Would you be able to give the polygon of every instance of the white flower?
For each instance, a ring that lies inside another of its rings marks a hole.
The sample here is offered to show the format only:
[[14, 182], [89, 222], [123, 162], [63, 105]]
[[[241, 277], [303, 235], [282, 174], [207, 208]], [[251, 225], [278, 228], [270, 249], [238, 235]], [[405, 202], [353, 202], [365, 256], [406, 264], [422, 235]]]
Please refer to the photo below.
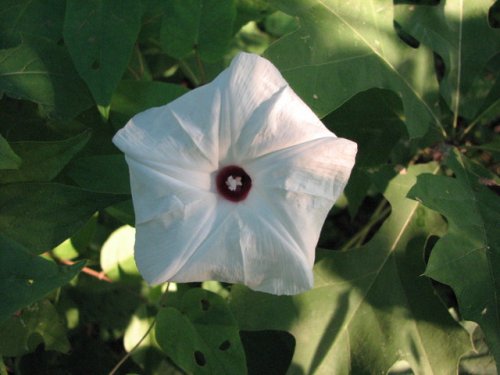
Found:
[[279, 72], [269, 61], [256, 55], [241, 52], [213, 82], [190, 92], [165, 106], [150, 109], [135, 116], [112, 140], [125, 154], [129, 166], [136, 221], [135, 259], [140, 272], [149, 283], [158, 284], [166, 281], [185, 282], [212, 280], [244, 284], [255, 290], [278, 294], [295, 294], [313, 287], [312, 268], [319, 234], [327, 214], [345, 186], [354, 163], [357, 144], [332, 134], [288, 85]]

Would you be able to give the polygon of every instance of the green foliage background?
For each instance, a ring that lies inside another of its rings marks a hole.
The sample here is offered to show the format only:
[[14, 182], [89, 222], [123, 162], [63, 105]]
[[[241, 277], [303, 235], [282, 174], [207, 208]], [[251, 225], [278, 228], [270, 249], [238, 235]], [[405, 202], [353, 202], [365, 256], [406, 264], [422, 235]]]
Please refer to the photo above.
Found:
[[[409, 374], [494, 374], [500, 357], [500, 201], [498, 197], [500, 144], [500, 2], [487, 0], [0, 0], [0, 374], [107, 374], [120, 364], [116, 373], [167, 374]], [[212, 281], [195, 284], [148, 287], [138, 273], [133, 260], [134, 221], [127, 170], [123, 155], [111, 143], [112, 136], [133, 115], [149, 107], [162, 105], [217, 76], [240, 50], [263, 54], [277, 66], [289, 83], [334, 133], [358, 142], [357, 162], [344, 196], [331, 213], [324, 226], [317, 253], [314, 290], [292, 297], [278, 297]]]

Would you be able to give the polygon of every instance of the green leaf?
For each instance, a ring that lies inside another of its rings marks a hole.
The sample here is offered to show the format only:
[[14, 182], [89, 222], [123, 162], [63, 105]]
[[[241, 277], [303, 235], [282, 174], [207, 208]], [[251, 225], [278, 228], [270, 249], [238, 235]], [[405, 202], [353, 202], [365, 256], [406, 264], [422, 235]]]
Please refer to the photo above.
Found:
[[356, 163], [345, 191], [346, 196], [349, 202], [349, 212], [353, 218], [366, 195], [371, 184], [370, 173], [374, 168], [387, 165], [390, 158], [391, 151], [406, 132], [404, 125], [401, 119], [402, 115], [401, 101], [393, 92], [387, 90], [371, 89], [356, 95], [336, 111], [327, 116], [323, 121], [337, 136], [346, 138], [355, 141], [358, 145], [358, 153], [356, 157]]
[[39, 256], [35, 256], [26, 249], [15, 243], [0, 236], [0, 294], [2, 297], [2, 302], [0, 305], [0, 323], [19, 310], [37, 301], [56, 288], [61, 286], [67, 283], [80, 271], [84, 264], [83, 262], [70, 266], [60, 266]]
[[181, 311], [171, 307], [160, 310], [157, 316], [157, 324], [155, 329], [156, 339], [160, 346], [175, 363], [188, 373], [203, 374], [246, 374], [245, 357], [242, 345], [240, 340], [238, 327], [224, 300], [216, 294], [200, 289], [192, 289], [183, 296]]
[[63, 35], [71, 56], [78, 71], [87, 84], [97, 104], [103, 107], [110, 105], [111, 97], [127, 66], [139, 32], [142, 13], [141, 2], [134, 0], [89, 0], [85, 1], [73, 0], [67, 0]]
[[56, 350], [64, 353], [68, 352], [70, 348], [70, 344], [66, 336], [66, 330], [63, 321], [52, 304], [49, 301], [45, 300], [24, 309], [19, 315], [11, 316], [10, 319], [0, 324], [0, 355], [7, 356], [19, 356], [34, 351], [40, 343], [44, 343], [46, 350]]
[[436, 244], [431, 254], [425, 274], [430, 277], [452, 287], [457, 297], [463, 319], [476, 321], [485, 333], [486, 339], [498, 365], [500, 360], [500, 233], [498, 226], [500, 222], [500, 200], [495, 194], [482, 184], [482, 177], [475, 173], [470, 162], [456, 149], [452, 149], [446, 164], [455, 172], [455, 178], [440, 176], [420, 175], [416, 185], [408, 194], [410, 198], [419, 200], [426, 206], [441, 213], [447, 218], [449, 225], [448, 232]]
[[[17, 169], [22, 165], [22, 160], [15, 152], [4, 137], [0, 135], [0, 175], [1, 177], [1, 170], [8, 170]], [[0, 181], [4, 180], [0, 177]]]
[[123, 154], [118, 155], [104, 155], [90, 156], [78, 159], [71, 163], [65, 173], [75, 181], [82, 188], [96, 192], [123, 194], [130, 194], [130, 187], [128, 167]]
[[4, 93], [12, 98], [29, 100], [38, 104], [49, 115], [62, 118], [72, 118], [91, 106], [91, 101], [84, 83], [78, 76], [72, 64], [66, 49], [47, 39], [24, 35], [22, 45], [9, 49], [0, 50], [0, 94]]
[[425, 268], [424, 257], [424, 247], [428, 236], [432, 233], [441, 233], [444, 224], [439, 215], [406, 198], [406, 193], [415, 182], [417, 175], [424, 173], [435, 173], [438, 169], [435, 163], [413, 167], [393, 179], [384, 194], [392, 208], [391, 215], [368, 243], [360, 248], [343, 252], [335, 251], [323, 252], [315, 267], [315, 287], [311, 291], [292, 297], [280, 297], [254, 292], [240, 286], [232, 287], [231, 306], [242, 330], [268, 329], [289, 330], [297, 340], [296, 349], [290, 374], [337, 374], [386, 373], [397, 360], [406, 360], [416, 374], [456, 374], [460, 356], [470, 348], [469, 336], [452, 318], [436, 296], [429, 280], [421, 275]]
[[0, 231], [6, 236], [23, 245], [34, 253], [40, 253], [55, 247], [73, 234], [85, 224], [92, 214], [114, 203], [124, 200], [128, 196], [92, 192], [71, 186], [53, 183], [20, 183], [0, 186]]
[[135, 230], [133, 227], [127, 226], [122, 226], [113, 232], [102, 246], [100, 257], [101, 268], [106, 275], [113, 280], [119, 281], [117, 280], [125, 281], [130, 279], [135, 280], [140, 279], [140, 275], [135, 263], [134, 256]]
[[371, 88], [383, 88], [393, 90], [402, 99], [406, 123], [410, 137], [421, 137], [426, 133], [430, 125], [442, 127], [434, 108], [437, 103], [437, 82], [429, 78], [433, 72], [433, 57], [425, 48], [412, 49], [400, 40], [393, 27], [393, 0], [375, 0], [369, 3], [364, 0], [345, 1], [341, 0], [274, 0], [270, 2], [284, 12], [299, 18], [300, 29], [280, 39], [267, 50], [266, 55], [279, 69], [290, 84], [307, 104], [321, 117], [333, 111], [354, 95]]
[[14, 152], [21, 157], [22, 161], [21, 167], [15, 170], [8, 170], [0, 171], [0, 183], [23, 182], [27, 181], [46, 182], [53, 180], [70, 160], [86, 145], [90, 138], [91, 134], [88, 130], [71, 138], [58, 141], [32, 141], [12, 142], [11, 146]]
[[470, 119], [474, 118], [495, 82], [490, 78], [483, 80], [484, 69], [490, 60], [500, 52], [500, 30], [492, 28], [488, 22], [488, 13], [493, 0], [451, 0], [440, 1], [438, 5], [432, 6], [403, 5], [396, 8], [396, 19], [403, 29], [422, 43], [428, 46], [442, 58], [445, 64], [443, 80], [440, 85], [440, 92], [451, 110], [455, 113]]
[[62, 38], [62, 27], [64, 16], [65, 2], [58, 0], [46, 0], [42, 1], [38, 0], [2, 0], [2, 10], [0, 14], [0, 39], [1, 47], [13, 46], [21, 42], [21, 34], [28, 34], [48, 38], [57, 43]]
[[112, 98], [111, 105], [112, 114], [111, 119], [118, 117], [121, 126], [132, 117], [136, 114], [150, 108], [164, 105], [172, 101], [178, 97], [189, 91], [182, 86], [173, 84], [155, 81], [140, 81], [122, 80]]
[[227, 0], [222, 2], [218, 0], [172, 0], [165, 3], [166, 10], [163, 18], [161, 32], [161, 41], [163, 49], [170, 55], [178, 59], [183, 59], [195, 50], [199, 53], [201, 59], [208, 62], [213, 62], [222, 57], [227, 51], [229, 43], [233, 34], [233, 25], [236, 15], [236, 9], [234, 0]]

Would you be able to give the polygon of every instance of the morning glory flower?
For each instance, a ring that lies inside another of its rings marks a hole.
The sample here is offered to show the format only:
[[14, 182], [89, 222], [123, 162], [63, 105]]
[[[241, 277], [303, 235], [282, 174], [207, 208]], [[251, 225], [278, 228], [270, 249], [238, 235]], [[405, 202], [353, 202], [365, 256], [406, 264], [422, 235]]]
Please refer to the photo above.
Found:
[[165, 106], [150, 109], [135, 116], [115, 136], [113, 141], [125, 154], [129, 168], [136, 223], [135, 259], [139, 270], [147, 282], [154, 285], [168, 281], [189, 282], [212, 280], [244, 284], [252, 289], [279, 295], [300, 293], [313, 287], [312, 269], [320, 230], [329, 211], [345, 186], [354, 163], [357, 147], [354, 142], [337, 137], [327, 129], [312, 111], [293, 91], [276, 68], [267, 60], [254, 54], [240, 53], [226, 70], [208, 84], [193, 90]]

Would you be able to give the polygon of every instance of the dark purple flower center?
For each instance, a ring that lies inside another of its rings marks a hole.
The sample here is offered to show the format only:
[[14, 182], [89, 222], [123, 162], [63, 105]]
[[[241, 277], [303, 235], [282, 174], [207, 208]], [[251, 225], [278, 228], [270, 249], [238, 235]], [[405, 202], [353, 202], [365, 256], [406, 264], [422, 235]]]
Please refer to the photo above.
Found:
[[243, 200], [247, 197], [252, 185], [252, 181], [250, 177], [240, 166], [231, 165], [223, 168], [219, 171], [216, 177], [216, 181], [217, 191], [225, 198], [233, 202], [238, 202]]

